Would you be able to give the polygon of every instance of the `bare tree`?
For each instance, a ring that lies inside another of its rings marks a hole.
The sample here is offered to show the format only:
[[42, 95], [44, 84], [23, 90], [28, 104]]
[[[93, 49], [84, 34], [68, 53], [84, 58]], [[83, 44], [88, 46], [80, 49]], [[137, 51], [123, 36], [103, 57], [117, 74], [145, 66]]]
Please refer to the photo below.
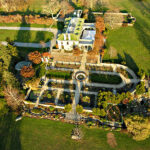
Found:
[[30, 4], [30, 0], [0, 0], [0, 4], [3, 9], [8, 12], [11, 11], [22, 10], [26, 8], [28, 8], [26, 7]]
[[8, 105], [9, 106], [14, 110], [18, 110], [23, 104], [24, 99], [24, 95], [20, 94], [18, 90], [17, 89], [10, 86], [6, 87], [4, 87], [4, 95]]
[[61, 6], [60, 7], [60, 2], [56, 0], [49, 0], [49, 2], [47, 4], [43, 5], [42, 12], [43, 13], [48, 15], [52, 15], [52, 19], [54, 17], [54, 13], [55, 14], [60, 10]]

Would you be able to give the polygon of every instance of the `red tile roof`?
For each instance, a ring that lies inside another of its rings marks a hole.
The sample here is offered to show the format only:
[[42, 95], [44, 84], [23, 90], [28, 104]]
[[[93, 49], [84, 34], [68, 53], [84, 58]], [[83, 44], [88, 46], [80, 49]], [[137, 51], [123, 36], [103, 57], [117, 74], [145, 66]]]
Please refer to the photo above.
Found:
[[51, 55], [49, 52], [44, 52], [43, 54], [42, 52], [42, 57], [49, 57], [50, 59]]

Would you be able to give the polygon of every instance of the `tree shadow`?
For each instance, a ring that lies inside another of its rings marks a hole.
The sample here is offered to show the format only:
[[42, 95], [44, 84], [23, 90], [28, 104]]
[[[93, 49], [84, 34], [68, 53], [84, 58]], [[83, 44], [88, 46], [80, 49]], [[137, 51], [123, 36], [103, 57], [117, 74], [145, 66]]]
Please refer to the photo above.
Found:
[[150, 31], [150, 26], [143, 20], [139, 17], [135, 19], [143, 21], [142, 25], [140, 22], [136, 22], [134, 26], [134, 28], [135, 28], [137, 32], [136, 32], [138, 36], [139, 39], [149, 51], [150, 54], [150, 41], [149, 43], [150, 35], [145, 31]]
[[[149, 43], [150, 35], [150, 24], [147, 23], [149, 22], [146, 22], [150, 19], [150, 3], [148, 2], [138, 2], [140, 3], [136, 3], [136, 7], [141, 14], [139, 16], [137, 11], [137, 16], [135, 13], [136, 19], [136, 24], [135, 22], [134, 27], [136, 30], [137, 35], [139, 40], [144, 44], [145, 48], [147, 48], [149, 51], [150, 54], [150, 41]], [[135, 2], [134, 1], [130, 1], [131, 4], [135, 6]], [[147, 18], [147, 21], [146, 20]]]
[[135, 70], [133, 71], [137, 73], [139, 70], [139, 69], [133, 58], [128, 54], [124, 52], [125, 57], [126, 65], [133, 70]]
[[[16, 41], [15, 39], [16, 42], [21, 41], [25, 41], [25, 43], [29, 43], [31, 36], [30, 30], [24, 30], [26, 31], [20, 30], [19, 30], [16, 37]], [[22, 23], [20, 24], [20, 28], [25, 26], [23, 25], [26, 24], [25, 16], [22, 16]], [[28, 27], [30, 28], [30, 24], [28, 24], [29, 26]]]
[[[35, 44], [37, 41], [41, 41], [45, 42], [44, 39], [45, 41], [45, 36], [44, 32], [38, 31], [36, 34], [35, 40]], [[41, 40], [42, 39], [44, 40]]]
[[15, 116], [11, 113], [10, 112], [5, 116], [0, 118], [0, 149], [3, 150], [21, 150], [20, 131], [20, 123], [22, 122], [15, 122]]

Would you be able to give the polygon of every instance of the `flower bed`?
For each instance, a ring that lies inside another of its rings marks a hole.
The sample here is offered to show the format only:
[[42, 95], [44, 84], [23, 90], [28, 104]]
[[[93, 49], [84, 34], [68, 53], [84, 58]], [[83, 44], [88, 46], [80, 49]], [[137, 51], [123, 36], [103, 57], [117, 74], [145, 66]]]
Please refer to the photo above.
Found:
[[113, 72], [113, 68], [111, 67], [97, 66], [86, 66], [87, 71], [88, 70], [101, 71], [106, 71]]
[[31, 114], [36, 114], [37, 115], [44, 114], [44, 111], [40, 108], [34, 108], [30, 110], [31, 112]]
[[48, 83], [48, 87], [57, 88], [61, 88], [66, 89], [75, 90], [76, 86], [75, 84], [68, 84], [64, 83], [66, 84], [62, 83], [50, 82]]
[[64, 105], [68, 104], [72, 104], [72, 102], [74, 98], [75, 94], [72, 92], [73, 93], [69, 92], [63, 92], [60, 96], [58, 101], [58, 105], [64, 106]]
[[75, 69], [79, 69], [80, 67], [80, 65], [70, 64], [66, 64], [56, 63], [55, 67], [58, 68], [64, 68]]
[[112, 88], [107, 88], [97, 87], [91, 86], [83, 85], [81, 90], [84, 91], [98, 92], [101, 90], [102, 91], [112, 91]]
[[48, 90], [44, 91], [44, 92], [40, 100], [40, 103], [55, 103], [55, 99], [57, 94], [57, 91], [56, 90], [50, 91], [51, 90]]
[[95, 105], [95, 95], [91, 94], [80, 94], [79, 105], [81, 105], [85, 108], [93, 108]]
[[118, 84], [121, 83], [122, 80], [119, 76], [115, 75], [109, 75], [101, 74], [91, 73], [89, 76], [91, 82], [100, 83], [114, 84]]
[[120, 110], [118, 106], [116, 105], [109, 104], [107, 107], [107, 120], [109, 121], [118, 122], [122, 122], [122, 118]]
[[123, 74], [126, 78], [133, 79], [133, 78], [129, 73], [129, 72], [121, 68], [117, 68], [116, 71], [117, 72]]

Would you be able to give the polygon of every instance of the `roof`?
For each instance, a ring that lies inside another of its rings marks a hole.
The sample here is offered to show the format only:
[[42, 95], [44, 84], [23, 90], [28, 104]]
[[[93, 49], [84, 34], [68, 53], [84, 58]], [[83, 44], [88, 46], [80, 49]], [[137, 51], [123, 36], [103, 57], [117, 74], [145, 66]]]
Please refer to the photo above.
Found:
[[[77, 17], [69, 18], [71, 17], [65, 19], [64, 33], [60, 34], [59, 33], [58, 40], [64, 40], [64, 34], [70, 34], [71, 38], [70, 40], [77, 41], [78, 41], [82, 32], [83, 27], [84, 23], [84, 19], [82, 18], [75, 18]], [[67, 38], [66, 40], [68, 40]]]
[[43, 54], [42, 52], [42, 57], [49, 57], [50, 59], [51, 55], [49, 52], [44, 52]]

